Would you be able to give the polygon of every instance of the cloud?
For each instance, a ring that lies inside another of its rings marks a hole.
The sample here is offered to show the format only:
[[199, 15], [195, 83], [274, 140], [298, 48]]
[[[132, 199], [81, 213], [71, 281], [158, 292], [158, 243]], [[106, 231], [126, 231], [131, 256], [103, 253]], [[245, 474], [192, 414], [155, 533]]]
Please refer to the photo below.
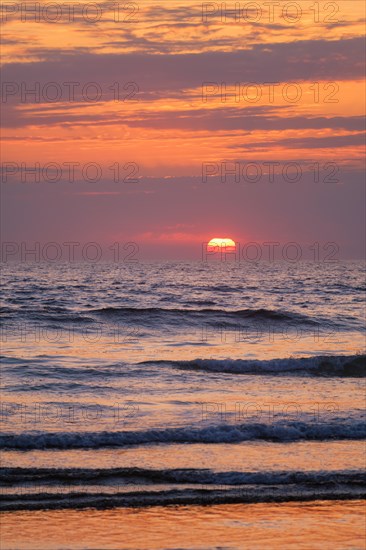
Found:
[[357, 133], [355, 134], [350, 134], [334, 136], [318, 137], [290, 138], [273, 141], [253, 142], [240, 145], [232, 145], [231, 148], [236, 149], [253, 149], [281, 147], [285, 147], [289, 149], [307, 149], [340, 148], [360, 146], [365, 145], [366, 133]]
[[52, 60], [18, 63], [8, 63], [2, 70], [2, 81], [7, 82], [39, 82], [43, 85], [52, 81], [60, 83], [71, 81], [84, 83], [96, 81], [101, 85], [111, 84], [117, 80], [124, 82], [136, 82], [144, 92], [162, 91], [166, 92], [200, 87], [203, 82], [225, 82], [229, 83], [242, 82], [288, 82], [314, 80], [339, 80], [340, 74], [343, 80], [352, 80], [364, 77], [363, 56], [364, 38], [354, 38], [346, 40], [306, 40], [292, 43], [256, 44], [247, 49], [226, 52], [220, 51], [189, 54], [161, 54], [157, 55], [142, 53], [115, 54], [69, 53], [54, 50], [39, 52], [42, 56], [52, 55]]

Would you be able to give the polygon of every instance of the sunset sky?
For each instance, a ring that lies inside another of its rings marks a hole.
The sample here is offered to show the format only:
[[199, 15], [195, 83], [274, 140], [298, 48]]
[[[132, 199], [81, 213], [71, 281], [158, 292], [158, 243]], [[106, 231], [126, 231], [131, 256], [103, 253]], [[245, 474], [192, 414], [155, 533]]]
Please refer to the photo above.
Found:
[[[202, 243], [216, 236], [228, 237], [240, 242], [297, 242], [304, 246], [333, 242], [339, 245], [341, 258], [361, 258], [364, 253], [364, 211], [365, 191], [363, 173], [364, 123], [364, 37], [365, 6], [362, 1], [316, 2], [240, 2], [241, 10], [234, 12], [235, 2], [226, 2], [227, 14], [220, 12], [220, 4], [173, 0], [157, 2], [143, 1], [134, 3], [102, 3], [63, 2], [63, 12], [41, 12], [36, 22], [34, 13], [22, 11], [21, 4], [3, 3], [2, 134], [3, 241], [32, 242], [94, 241], [106, 246], [115, 243], [138, 242], [141, 259], [165, 258], [200, 259]], [[23, 169], [37, 165], [38, 182]], [[74, 20], [65, 7], [74, 4]], [[35, 2], [22, 3], [31, 9]], [[71, 163], [75, 163], [71, 179]]]

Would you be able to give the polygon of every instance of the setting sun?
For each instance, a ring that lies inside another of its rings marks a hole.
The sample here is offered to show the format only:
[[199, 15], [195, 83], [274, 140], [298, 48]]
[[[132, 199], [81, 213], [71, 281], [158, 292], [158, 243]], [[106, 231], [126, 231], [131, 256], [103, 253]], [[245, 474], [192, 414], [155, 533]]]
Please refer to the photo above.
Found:
[[235, 251], [236, 245], [235, 241], [229, 238], [213, 238], [208, 242], [207, 246], [207, 250], [217, 249], [218, 247], [220, 248], [224, 248], [228, 251]]

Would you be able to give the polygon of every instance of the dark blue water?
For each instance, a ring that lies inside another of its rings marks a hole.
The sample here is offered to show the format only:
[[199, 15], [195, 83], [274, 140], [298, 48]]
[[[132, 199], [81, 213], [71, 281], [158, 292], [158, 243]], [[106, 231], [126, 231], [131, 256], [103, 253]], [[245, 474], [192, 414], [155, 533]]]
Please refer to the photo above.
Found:
[[4, 509], [59, 507], [118, 506], [143, 503], [208, 502], [235, 502], [327, 498], [357, 498], [363, 494], [362, 447], [366, 434], [364, 419], [365, 372], [364, 331], [365, 266], [352, 262], [331, 264], [304, 263], [292, 265], [277, 263], [226, 264], [174, 263], [120, 265], [98, 264], [5, 264], [2, 273], [2, 380], [3, 394], [1, 446], [3, 467], [0, 471]]

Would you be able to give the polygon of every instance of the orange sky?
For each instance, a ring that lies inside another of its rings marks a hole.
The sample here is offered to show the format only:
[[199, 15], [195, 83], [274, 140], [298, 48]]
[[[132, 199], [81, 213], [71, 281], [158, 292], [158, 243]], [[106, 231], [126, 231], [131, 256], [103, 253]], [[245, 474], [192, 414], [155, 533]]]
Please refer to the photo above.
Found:
[[[268, 217], [261, 228], [246, 225], [233, 211], [235, 177], [222, 175], [222, 166], [238, 167], [241, 190], [253, 181], [246, 179], [245, 165], [254, 163], [262, 173], [260, 184], [268, 183], [270, 162], [282, 186], [288, 182], [283, 175], [284, 166], [291, 162], [301, 167], [301, 171], [312, 181], [315, 162], [322, 182], [332, 171], [328, 163], [337, 163], [338, 183], [349, 186], [349, 191], [331, 189], [332, 200], [344, 202], [344, 194], [357, 204], [362, 200], [361, 179], [364, 123], [363, 34], [366, 9], [362, 1], [314, 2], [303, 0], [294, 3], [240, 2], [240, 11], [234, 11], [235, 3], [226, 2], [226, 14], [219, 9], [220, 3], [199, 3], [190, 1], [119, 3], [119, 12], [109, 3], [64, 2], [58, 13], [42, 0], [38, 14], [24, 12], [24, 4], [4, 3], [2, 12], [4, 33], [2, 81], [3, 138], [2, 163], [12, 163], [3, 167], [3, 178], [13, 214], [23, 199], [24, 191], [7, 190], [8, 184], [23, 180], [32, 187], [33, 176], [23, 171], [39, 162], [39, 180], [45, 187], [55, 181], [63, 186], [53, 193], [63, 193], [64, 215], [81, 216], [84, 207], [75, 209], [75, 194], [88, 193], [84, 208], [101, 223], [97, 237], [103, 240], [119, 237], [110, 201], [130, 202], [130, 195], [139, 194], [143, 203], [149, 195], [162, 193], [163, 199], [152, 204], [156, 216], [146, 217], [144, 205], [139, 212], [138, 198], [131, 203], [140, 222], [138, 231], [127, 219], [122, 232], [132, 238], [165, 235], [178, 242], [199, 235], [234, 232], [233, 238], [264, 238], [275, 230], [278, 214]], [[50, 230], [58, 240], [64, 237], [61, 225], [54, 233], [50, 220], [38, 227], [37, 212], [52, 207], [52, 193], [41, 207], [36, 192], [27, 196], [30, 213], [17, 230], [5, 219], [5, 229], [10, 238], [19, 239], [35, 227], [34, 237]], [[221, 209], [218, 229], [208, 211], [189, 220], [177, 196], [186, 192], [188, 201], [193, 199], [191, 185], [202, 188], [202, 174], [208, 164], [216, 167], [204, 191], [214, 213]], [[337, 206], [328, 217], [335, 239], [352, 248], [358, 231], [343, 237]], [[280, 196], [285, 221], [280, 233], [281, 240], [290, 237], [292, 223], [287, 192]], [[266, 201], [266, 187], [254, 197], [240, 196], [244, 209], [249, 201], [260, 210]], [[302, 226], [295, 231], [299, 240], [308, 238]], [[70, 163], [75, 163], [74, 180], [70, 188]], [[324, 233], [319, 213], [319, 241]], [[223, 201], [220, 177], [227, 191]], [[73, 18], [65, 6], [74, 4]], [[324, 202], [324, 196], [307, 200]], [[92, 180], [97, 177], [98, 189], [94, 189]], [[91, 197], [100, 204], [89, 206]], [[89, 163], [97, 163], [98, 167], [87, 169]], [[171, 185], [177, 192], [169, 196]]]

